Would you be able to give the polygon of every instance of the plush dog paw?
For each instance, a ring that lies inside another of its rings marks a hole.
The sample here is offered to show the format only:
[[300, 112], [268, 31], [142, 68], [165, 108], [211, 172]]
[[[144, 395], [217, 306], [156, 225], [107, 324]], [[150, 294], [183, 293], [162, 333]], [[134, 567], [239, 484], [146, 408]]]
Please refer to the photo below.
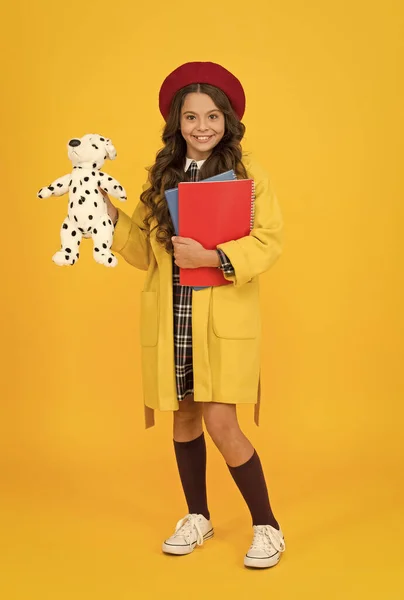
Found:
[[102, 253], [96, 252], [93, 253], [94, 258], [96, 261], [98, 263], [108, 267], [114, 267], [117, 265], [118, 261], [116, 257], [110, 252], [106, 252]]
[[72, 265], [76, 263], [77, 257], [75, 257], [61, 250], [55, 253], [52, 258], [53, 262], [59, 266]]
[[53, 188], [48, 187], [44, 187], [39, 190], [37, 194], [37, 197], [43, 199], [43, 198], [47, 198], [51, 196], [53, 191]]

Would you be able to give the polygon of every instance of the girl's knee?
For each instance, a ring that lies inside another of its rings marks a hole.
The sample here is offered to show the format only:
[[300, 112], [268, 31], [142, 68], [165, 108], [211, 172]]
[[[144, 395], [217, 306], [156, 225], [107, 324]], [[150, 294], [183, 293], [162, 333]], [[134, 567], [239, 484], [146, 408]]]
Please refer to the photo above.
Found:
[[179, 402], [179, 409], [174, 412], [174, 420], [183, 422], [184, 421], [190, 421], [200, 419], [202, 415], [202, 406], [194, 401], [193, 395], [188, 395], [185, 399]]
[[208, 433], [216, 445], [236, 434], [239, 430], [239, 426], [237, 418], [236, 409], [235, 405], [226, 405], [214, 403], [205, 403], [203, 409], [203, 416], [205, 425]]
[[189, 396], [179, 403], [179, 410], [174, 412], [173, 427], [174, 440], [178, 442], [187, 442], [193, 440], [201, 435], [203, 431], [202, 422], [202, 408], [200, 404], [194, 402], [192, 398]]

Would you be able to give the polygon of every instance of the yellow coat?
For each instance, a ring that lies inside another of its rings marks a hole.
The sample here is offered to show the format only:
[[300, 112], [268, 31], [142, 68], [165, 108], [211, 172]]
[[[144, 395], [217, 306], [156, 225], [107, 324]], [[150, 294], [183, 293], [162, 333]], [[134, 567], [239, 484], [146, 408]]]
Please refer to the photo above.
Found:
[[[274, 264], [282, 252], [282, 218], [277, 199], [272, 190], [268, 176], [249, 154], [243, 153], [243, 159], [249, 178], [254, 179], [256, 196], [254, 227], [249, 236], [218, 245], [231, 260], [235, 274], [224, 276], [233, 284], [193, 291], [192, 310], [194, 384], [194, 400], [203, 402], [242, 403], [255, 404], [255, 423], [259, 424], [261, 323], [259, 300], [259, 276]], [[147, 272], [141, 297], [140, 341], [142, 353], [142, 373], [146, 428], [154, 425], [154, 410], [169, 411], [178, 410], [175, 375], [173, 332], [172, 258], [157, 241], [154, 231], [148, 240], [142, 228], [146, 207], [139, 201], [131, 218], [119, 208], [119, 218], [114, 234], [112, 250], [120, 254], [128, 263]]]

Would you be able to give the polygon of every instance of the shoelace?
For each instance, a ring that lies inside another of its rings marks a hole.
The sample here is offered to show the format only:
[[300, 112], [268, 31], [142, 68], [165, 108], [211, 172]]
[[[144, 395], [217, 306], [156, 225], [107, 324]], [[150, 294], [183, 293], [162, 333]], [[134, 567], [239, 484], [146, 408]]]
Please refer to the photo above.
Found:
[[182, 519], [177, 523], [175, 530], [175, 535], [183, 536], [185, 540], [189, 543], [190, 548], [192, 548], [192, 535], [195, 529], [197, 534], [196, 538], [196, 542], [198, 546], [202, 545], [204, 541], [203, 535], [199, 524], [197, 519], [197, 515], [192, 514], [188, 514]]
[[281, 533], [276, 533], [274, 529], [267, 525], [265, 526], [254, 526], [254, 536], [252, 544], [252, 549], [262, 549], [263, 546], [266, 551], [271, 550], [271, 546], [280, 552], [284, 552], [285, 548], [285, 544], [280, 534]]

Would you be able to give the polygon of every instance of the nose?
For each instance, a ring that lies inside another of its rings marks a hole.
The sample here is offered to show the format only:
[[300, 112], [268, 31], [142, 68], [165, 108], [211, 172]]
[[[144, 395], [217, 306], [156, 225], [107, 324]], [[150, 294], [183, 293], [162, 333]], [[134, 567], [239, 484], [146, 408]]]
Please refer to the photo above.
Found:
[[69, 141], [69, 146], [76, 147], [80, 145], [81, 143], [81, 141], [77, 139], [73, 139]]

